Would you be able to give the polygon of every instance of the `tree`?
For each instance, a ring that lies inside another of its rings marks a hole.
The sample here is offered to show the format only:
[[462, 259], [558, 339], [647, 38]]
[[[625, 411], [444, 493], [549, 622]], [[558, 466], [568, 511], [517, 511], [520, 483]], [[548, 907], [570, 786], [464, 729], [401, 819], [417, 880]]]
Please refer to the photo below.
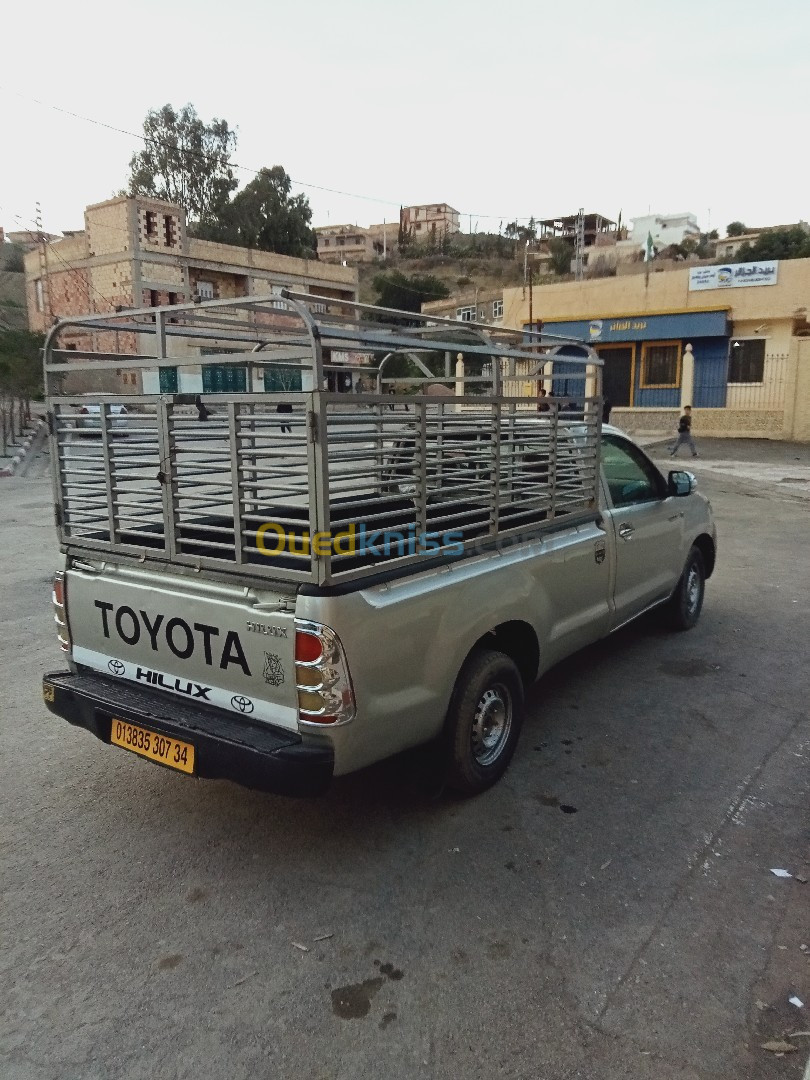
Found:
[[553, 238], [549, 241], [550, 261], [550, 266], [554, 273], [558, 275], [565, 275], [571, 273], [571, 264], [574, 254], [574, 247], [570, 242], [560, 238]]
[[160, 198], [182, 206], [190, 219], [204, 223], [212, 221], [227, 202], [230, 193], [238, 186], [230, 164], [230, 157], [236, 145], [236, 133], [230, 129], [227, 121], [215, 118], [208, 125], [203, 122], [192, 105], [188, 104], [178, 111], [170, 103], [157, 110], [149, 110], [143, 124], [144, 149], [131, 157], [128, 194]]
[[740, 221], [733, 221], [727, 227], [726, 232], [728, 237], [736, 237], [744, 234], [748, 231], [746, 225]]
[[372, 284], [378, 295], [374, 305], [412, 312], [420, 312], [422, 303], [447, 298], [451, 294], [445, 284], [437, 277], [427, 274], [406, 275], [397, 270], [375, 275]]
[[523, 243], [531, 243], [535, 241], [537, 235], [537, 231], [535, 219], [531, 217], [526, 226], [522, 226], [518, 228], [518, 234], [519, 240]]
[[810, 258], [810, 234], [802, 227], [797, 225], [789, 228], [774, 229], [761, 233], [753, 243], [747, 241], [742, 244], [734, 258], [734, 262], [749, 262], [763, 260], [787, 260], [799, 258]]
[[[447, 298], [451, 293], [441, 280], [430, 274], [407, 275], [395, 270], [375, 275], [372, 284], [377, 294], [375, 306], [419, 313], [422, 303]], [[392, 378], [418, 378], [424, 374], [409, 358], [398, 353], [386, 363], [385, 374]], [[438, 364], [441, 358], [437, 355], [425, 353], [420, 357], [435, 374], [439, 374]], [[404, 326], [417, 325], [417, 320], [394, 317], [393, 321]], [[363, 318], [369, 321], [377, 321], [377, 317], [368, 311]], [[375, 354], [376, 363], [381, 363], [385, 353]], [[390, 316], [379, 316], [381, 322], [384, 317], [386, 322], [392, 321]]]
[[24, 250], [20, 245], [9, 242], [0, 245], [0, 269], [15, 273], [24, 272]]
[[292, 181], [282, 166], [264, 168], [217, 213], [217, 219], [196, 229], [197, 234], [207, 239], [280, 254], [301, 257], [313, 257], [317, 249], [316, 235], [310, 227], [312, 213], [308, 198], [303, 194], [291, 195]]
[[10, 330], [0, 333], [0, 440], [3, 454], [6, 453], [9, 436], [13, 437], [16, 429], [17, 435], [21, 434], [24, 420], [30, 419], [30, 399], [42, 390], [42, 365], [41, 352], [44, 342], [44, 335], [26, 330]]

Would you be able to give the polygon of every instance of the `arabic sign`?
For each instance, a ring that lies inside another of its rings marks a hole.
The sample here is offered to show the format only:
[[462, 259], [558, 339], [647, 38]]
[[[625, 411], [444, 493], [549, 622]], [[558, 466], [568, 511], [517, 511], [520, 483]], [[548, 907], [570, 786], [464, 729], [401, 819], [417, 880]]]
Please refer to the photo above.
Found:
[[595, 346], [603, 343], [653, 340], [668, 340], [726, 336], [728, 332], [727, 311], [719, 311], [674, 313], [662, 315], [634, 314], [621, 315], [611, 318], [605, 317], [588, 320], [564, 320], [544, 319], [543, 327], [547, 333], [589, 342]]
[[694, 268], [690, 269], [689, 284], [689, 291], [723, 288], [773, 285], [777, 284], [778, 268], [778, 261], [767, 261], [769, 262], [746, 263]]

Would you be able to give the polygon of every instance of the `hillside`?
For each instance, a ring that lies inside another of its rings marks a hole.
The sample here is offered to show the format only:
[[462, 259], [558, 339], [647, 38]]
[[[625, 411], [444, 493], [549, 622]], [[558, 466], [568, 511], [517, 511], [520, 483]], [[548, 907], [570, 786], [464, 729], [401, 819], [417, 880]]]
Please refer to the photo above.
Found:
[[523, 276], [522, 265], [515, 260], [495, 257], [475, 256], [460, 258], [438, 255], [417, 258], [402, 258], [397, 256], [386, 261], [359, 265], [359, 300], [364, 303], [374, 303], [377, 297], [373, 287], [373, 278], [386, 270], [396, 269], [407, 275], [418, 274], [430, 274], [441, 280], [447, 287], [452, 295], [477, 288], [483, 291], [522, 284]]

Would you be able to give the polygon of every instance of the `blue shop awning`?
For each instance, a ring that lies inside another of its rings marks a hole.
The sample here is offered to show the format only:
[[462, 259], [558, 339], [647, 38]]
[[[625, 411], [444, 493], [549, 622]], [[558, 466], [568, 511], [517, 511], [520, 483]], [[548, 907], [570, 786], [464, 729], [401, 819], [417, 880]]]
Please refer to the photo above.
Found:
[[[728, 336], [729, 330], [728, 310], [698, 312], [690, 312], [650, 315], [625, 315], [608, 318], [566, 321], [544, 320], [542, 329], [549, 334], [576, 338], [594, 344], [617, 342], [653, 340], [687, 340], [691, 338], [721, 337]], [[525, 329], [531, 329], [527, 323]]]

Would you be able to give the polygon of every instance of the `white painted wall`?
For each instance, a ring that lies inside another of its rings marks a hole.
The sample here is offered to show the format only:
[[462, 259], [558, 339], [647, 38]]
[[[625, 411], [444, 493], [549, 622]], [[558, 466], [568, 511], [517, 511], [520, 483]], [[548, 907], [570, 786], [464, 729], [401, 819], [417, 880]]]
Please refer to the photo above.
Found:
[[648, 234], [652, 234], [654, 244], [659, 250], [672, 244], [678, 244], [688, 237], [699, 238], [700, 230], [696, 216], [687, 212], [671, 215], [653, 214], [634, 218], [631, 239], [640, 247], [645, 247]]

